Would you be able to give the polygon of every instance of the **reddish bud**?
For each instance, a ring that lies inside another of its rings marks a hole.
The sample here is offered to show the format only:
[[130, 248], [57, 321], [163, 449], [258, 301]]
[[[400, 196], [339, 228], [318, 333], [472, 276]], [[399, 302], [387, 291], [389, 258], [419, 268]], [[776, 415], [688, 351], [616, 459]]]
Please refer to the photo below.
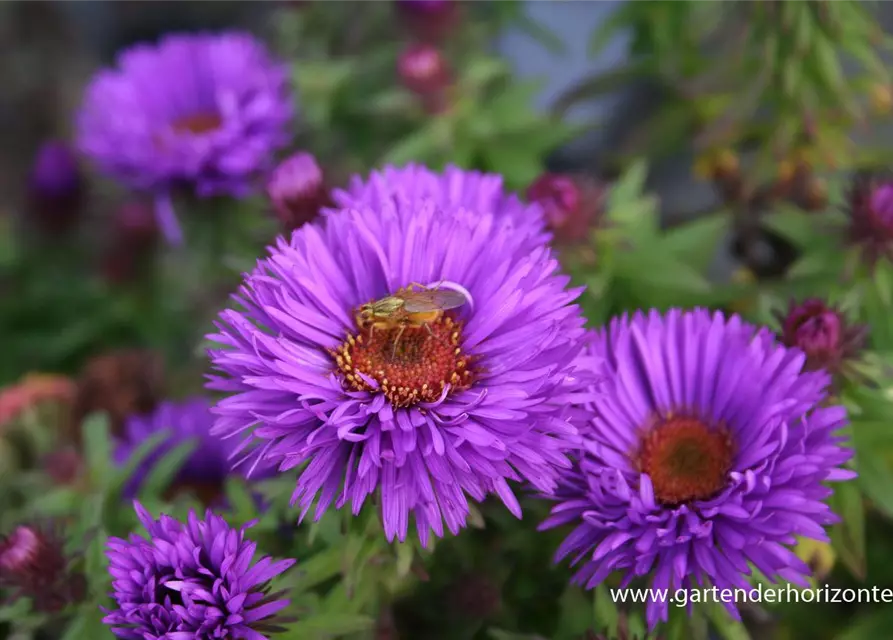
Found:
[[31, 599], [35, 610], [43, 612], [56, 612], [68, 605], [81, 600], [85, 596], [86, 586], [84, 576], [69, 570], [70, 561], [65, 553], [63, 539], [52, 529], [26, 525], [20, 525], [0, 541], [0, 584], [11, 591], [12, 599], [26, 597]]
[[402, 84], [421, 98], [426, 109], [430, 112], [440, 112], [446, 105], [446, 91], [450, 85], [452, 79], [448, 64], [441, 53], [436, 47], [425, 44], [412, 44], [400, 56], [398, 62], [398, 71]]
[[856, 355], [863, 345], [867, 330], [860, 326], [849, 327], [841, 311], [819, 299], [813, 298], [799, 303], [791, 303], [786, 314], [782, 319], [782, 342], [789, 347], [796, 347], [805, 353], [807, 357], [805, 368], [809, 370], [825, 370], [833, 374], [839, 373], [846, 361]]
[[558, 174], [546, 173], [541, 176], [528, 187], [526, 195], [529, 201], [539, 203], [543, 209], [546, 225], [553, 233], [558, 243], [568, 244], [585, 241], [588, 236], [590, 228], [596, 225], [603, 209], [604, 189], [594, 181], [582, 177]]
[[298, 152], [282, 161], [273, 172], [267, 185], [267, 194], [282, 225], [289, 232], [316, 218], [322, 208], [328, 207], [331, 203], [323, 172], [313, 155], [303, 152]]

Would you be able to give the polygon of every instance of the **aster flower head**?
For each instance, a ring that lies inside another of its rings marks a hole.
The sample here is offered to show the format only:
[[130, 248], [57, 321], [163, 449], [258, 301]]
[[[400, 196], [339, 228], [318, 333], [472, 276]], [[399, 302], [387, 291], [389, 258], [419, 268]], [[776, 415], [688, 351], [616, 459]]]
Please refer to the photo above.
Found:
[[862, 249], [865, 259], [870, 266], [883, 257], [893, 261], [893, 177], [864, 173], [856, 176], [850, 189], [848, 206], [849, 222], [849, 238], [852, 243]]
[[823, 369], [832, 374], [840, 373], [845, 366], [859, 351], [867, 334], [867, 328], [862, 326], [849, 326], [843, 312], [839, 309], [825, 303], [822, 299], [812, 298], [799, 303], [791, 302], [785, 315], [779, 317], [782, 323], [782, 341], [786, 346], [799, 348], [807, 357], [805, 366], [807, 370]]
[[150, 638], [185, 640], [196, 638], [239, 638], [249, 640], [263, 640], [269, 632], [277, 631], [275, 615], [290, 604], [279, 593], [269, 594], [269, 581], [295, 564], [294, 560], [272, 561], [268, 556], [255, 561], [256, 544], [245, 537], [246, 527], [239, 529], [231, 528], [223, 518], [208, 511], [202, 520], [192, 511], [185, 524], [163, 514], [156, 520], [139, 503], [134, 504], [147, 536], [131, 534], [128, 539], [110, 538], [106, 548], [116, 607], [105, 609], [104, 621], [118, 638], [126, 640], [143, 640]]
[[[238, 441], [226, 440], [211, 434], [215, 418], [211, 411], [211, 403], [207, 398], [195, 397], [187, 400], [177, 402], [163, 401], [152, 413], [132, 416], [126, 421], [124, 436], [118, 440], [114, 455], [116, 463], [120, 465], [126, 464], [139, 446], [162, 431], [168, 430], [170, 434], [141, 464], [125, 489], [125, 494], [132, 498], [154, 466], [176, 447], [191, 440], [195, 442], [196, 446], [177, 474], [168, 490], [168, 495], [173, 495], [182, 490], [193, 491], [207, 506], [215, 503], [223, 496], [225, 481], [232, 471], [233, 461], [231, 457], [236, 452]], [[250, 464], [241, 464], [238, 471], [246, 475], [255, 470]]]
[[502, 175], [465, 170], [449, 164], [442, 172], [433, 171], [423, 165], [411, 163], [401, 167], [388, 166], [381, 170], [374, 171], [366, 178], [354, 176], [347, 189], [337, 189], [333, 191], [333, 199], [337, 208], [381, 207], [399, 197], [413, 201], [431, 200], [439, 208], [446, 209], [463, 208], [472, 213], [490, 214], [506, 227], [506, 233], [526, 237], [524, 247], [536, 247], [546, 244], [552, 238], [546, 229], [542, 207], [538, 203], [526, 204], [516, 195], [505, 190]]
[[305, 152], [298, 152], [283, 160], [273, 172], [267, 184], [267, 194], [281, 223], [288, 232], [315, 218], [323, 208], [331, 204], [323, 172], [313, 155]]
[[[566, 414], [576, 375], [573, 360], [581, 346], [584, 321], [574, 301], [580, 291], [571, 289], [547, 246], [531, 244], [537, 221], [523, 221], [524, 209], [494, 212], [504, 204], [501, 190], [470, 189], [453, 173], [455, 190], [442, 190], [436, 175], [419, 167], [401, 171], [390, 169], [334, 197], [349, 205], [297, 230], [289, 240], [283, 239], [246, 279], [236, 299], [239, 308], [224, 311], [210, 340], [221, 346], [209, 352], [219, 376], [212, 377], [210, 387], [230, 395], [217, 404], [217, 431], [225, 436], [252, 432], [265, 456], [285, 470], [305, 463], [292, 498], [306, 515], [318, 495], [317, 518], [334, 503], [337, 509], [350, 502], [356, 514], [370, 494], [380, 493], [381, 516], [387, 538], [405, 540], [411, 513], [423, 544], [446, 528], [456, 534], [469, 516], [468, 496], [479, 501], [493, 492], [518, 516], [521, 511], [507, 481], [527, 481], [545, 491], [553, 490], [560, 469], [569, 465], [564, 452], [579, 442]], [[364, 323], [358, 308], [392, 295], [402, 296], [413, 282], [431, 288], [419, 290], [422, 300], [440, 291], [459, 292], [465, 303], [445, 311], [413, 316], [397, 302], [391, 317], [408, 321]], [[471, 178], [478, 187], [488, 179], [475, 173]]]
[[[256, 175], [272, 161], [272, 152], [288, 143], [292, 110], [287, 67], [274, 60], [261, 42], [244, 32], [165, 35], [157, 44], [138, 44], [119, 54], [115, 67], [98, 72], [87, 88], [77, 122], [78, 148], [93, 160], [102, 172], [134, 189], [163, 194], [175, 187], [185, 186], [201, 197], [220, 195], [242, 197], [250, 191]], [[165, 206], [159, 207], [159, 222], [165, 234], [174, 241], [180, 237], [176, 223]]]
[[[829, 376], [824, 372], [803, 372], [806, 355], [775, 343], [769, 333], [717, 312], [672, 310], [664, 315], [654, 312], [616, 319], [598, 335], [589, 356], [600, 359], [603, 383], [591, 405], [582, 459], [556, 494], [557, 503], [543, 529], [571, 523], [575, 528], [558, 549], [556, 561], [570, 556], [578, 567], [574, 581], [593, 589], [615, 571], [624, 573], [623, 588], [635, 578], [648, 576], [654, 589], [689, 588], [706, 580], [719, 588], [747, 588], [751, 565], [769, 579], [784, 579], [807, 587], [808, 566], [790, 548], [799, 536], [828, 541], [824, 527], [838, 520], [823, 501], [832, 491], [822, 483], [849, 479], [856, 475], [840, 467], [853, 455], [834, 433], [846, 423], [846, 412], [841, 406], [825, 406]], [[647, 602], [647, 616], [650, 626], [668, 618], [666, 602]], [[725, 606], [737, 617], [734, 603]]]
[[24, 597], [31, 599], [33, 608], [38, 611], [55, 612], [74, 602], [81, 600], [85, 594], [86, 585], [83, 575], [71, 569], [71, 560], [64, 550], [64, 539], [57, 527], [50, 525], [22, 525], [17, 526], [7, 535], [0, 538], [0, 586], [10, 590], [12, 599]]

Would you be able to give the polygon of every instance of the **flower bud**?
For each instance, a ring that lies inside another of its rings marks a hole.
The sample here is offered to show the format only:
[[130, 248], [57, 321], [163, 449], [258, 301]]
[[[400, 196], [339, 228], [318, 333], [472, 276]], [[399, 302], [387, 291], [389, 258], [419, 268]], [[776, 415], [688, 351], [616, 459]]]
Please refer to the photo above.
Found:
[[849, 216], [849, 239], [851, 243], [861, 248], [866, 262], [871, 266], [882, 256], [893, 261], [893, 180], [883, 176], [863, 174], [856, 177], [850, 189], [847, 212]]
[[866, 332], [863, 327], [848, 327], [841, 311], [816, 298], [812, 298], [799, 303], [791, 303], [786, 314], [782, 319], [782, 341], [786, 346], [800, 349], [807, 357], [805, 368], [809, 370], [825, 370], [833, 374], [839, 373], [846, 360], [855, 355], [863, 344]]
[[13, 600], [23, 597], [31, 599], [34, 610], [42, 612], [56, 612], [75, 602], [82, 600], [86, 590], [86, 583], [83, 575], [69, 571], [70, 562], [64, 550], [64, 541], [56, 532], [48, 528], [20, 524], [11, 533], [0, 540], [0, 584], [11, 591]]
[[583, 177], [549, 173], [545, 173], [538, 178], [528, 187], [526, 195], [529, 201], [539, 203], [543, 209], [546, 225], [553, 232], [556, 242], [566, 244], [586, 241], [591, 227], [597, 224], [603, 210], [604, 188], [592, 180]]
[[267, 185], [267, 194], [284, 229], [289, 232], [316, 218], [321, 209], [330, 205], [329, 193], [325, 183], [324, 174], [313, 155], [303, 152], [298, 152], [283, 160], [273, 172]]
[[451, 71], [444, 57], [436, 47], [425, 44], [413, 44], [406, 48], [400, 56], [398, 62], [398, 72], [403, 85], [418, 96], [429, 113], [441, 112], [446, 105], [446, 92], [452, 81]]
[[66, 144], [56, 141], [51, 141], [44, 144], [39, 150], [34, 161], [29, 179], [28, 190], [28, 212], [31, 218], [42, 231], [52, 234], [60, 234], [70, 231], [78, 220], [84, 197], [84, 185], [75, 154]]

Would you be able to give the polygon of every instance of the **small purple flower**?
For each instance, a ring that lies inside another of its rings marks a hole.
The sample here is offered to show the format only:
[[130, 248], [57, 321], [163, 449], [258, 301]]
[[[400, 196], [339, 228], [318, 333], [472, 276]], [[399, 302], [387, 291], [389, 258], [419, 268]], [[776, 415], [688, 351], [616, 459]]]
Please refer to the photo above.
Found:
[[414, 43], [407, 46], [399, 56], [397, 68], [400, 80], [405, 87], [417, 95], [428, 113], [440, 113], [448, 107], [446, 91], [452, 82], [452, 73], [444, 56], [437, 47], [427, 44]]
[[591, 228], [598, 223], [604, 204], [605, 189], [593, 180], [582, 177], [561, 174], [545, 173], [535, 180], [528, 188], [526, 194], [529, 201], [538, 203], [543, 207], [547, 227], [554, 233], [556, 241], [565, 244], [584, 241], [588, 239]]
[[99, 71], [87, 88], [77, 122], [78, 146], [104, 173], [134, 189], [148, 191], [159, 196], [159, 225], [172, 243], [180, 240], [180, 230], [166, 195], [177, 186], [188, 186], [200, 197], [219, 195], [243, 197], [251, 191], [255, 177], [273, 161], [273, 152], [290, 141], [289, 125], [293, 114], [286, 67], [273, 59], [261, 42], [245, 32], [228, 32], [219, 34], [182, 34], [165, 36], [156, 44], [135, 45], [120, 54], [115, 68]]
[[[654, 312], [616, 319], [597, 336], [589, 357], [602, 361], [595, 367], [603, 377], [599, 392], [591, 404], [583, 456], [555, 496], [557, 503], [543, 529], [572, 523], [575, 527], [557, 551], [556, 561], [570, 556], [578, 567], [574, 581], [592, 589], [615, 571], [623, 573], [622, 589], [636, 578], [648, 576], [655, 589], [691, 588], [705, 578], [718, 588], [747, 588], [752, 565], [770, 579], [781, 578], [806, 587], [809, 568], [790, 548], [798, 535], [828, 542], [824, 527], [838, 520], [824, 501], [833, 491], [823, 483], [852, 479], [856, 474], [841, 467], [852, 455], [835, 432], [847, 423], [845, 408], [826, 405], [829, 376], [823, 372], [804, 372], [805, 354], [776, 344], [769, 333], [718, 313], [672, 310], [664, 315]], [[648, 624], [667, 619], [666, 602], [647, 602]], [[735, 605], [725, 605], [737, 617]]]
[[30, 174], [28, 186], [28, 201], [29, 213], [44, 230], [55, 233], [61, 233], [70, 229], [78, 220], [84, 197], [83, 177], [80, 171], [75, 154], [67, 144], [57, 141], [48, 141], [41, 146], [35, 158]]
[[338, 208], [352, 208], [368, 206], [380, 207], [398, 196], [417, 201], [431, 199], [440, 208], [463, 208], [472, 213], [491, 214], [505, 225], [509, 225], [505, 232], [529, 238], [524, 246], [536, 247], [548, 243], [552, 237], [547, 231], [542, 207], [538, 203], [526, 204], [516, 194], [505, 192], [501, 175], [464, 170], [451, 165], [441, 172], [436, 172], [420, 164], [409, 164], [400, 168], [388, 166], [381, 170], [374, 171], [365, 179], [356, 175], [345, 190], [337, 189], [333, 191], [333, 198]]
[[[215, 431], [225, 436], [252, 433], [265, 457], [285, 470], [304, 464], [293, 498], [305, 516], [316, 500], [317, 519], [334, 503], [337, 509], [350, 502], [356, 514], [370, 495], [378, 492], [386, 538], [405, 540], [411, 513], [423, 544], [446, 528], [454, 534], [467, 522], [469, 496], [477, 502], [494, 493], [519, 517], [521, 509], [507, 481], [529, 482], [544, 491], [554, 490], [560, 470], [570, 465], [565, 454], [579, 442], [568, 415], [577, 375], [573, 362], [582, 345], [584, 319], [574, 301], [581, 291], [571, 290], [548, 246], [534, 242], [543, 229], [539, 212], [503, 195], [498, 177], [449, 170], [443, 177], [418, 166], [400, 170], [390, 168], [334, 197], [345, 209], [331, 212], [279, 242], [247, 277], [236, 299], [239, 309], [224, 310], [210, 339], [221, 347], [209, 351], [216, 371], [209, 387], [229, 394], [215, 407], [219, 417]], [[403, 291], [414, 283], [461, 292], [464, 303], [444, 313], [436, 311], [417, 323], [366, 325], [357, 310], [365, 304]]]
[[136, 513], [149, 536], [131, 534], [128, 539], [110, 538], [107, 545], [114, 599], [117, 607], [102, 610], [106, 615], [104, 621], [118, 638], [126, 640], [192, 640], [198, 638], [238, 638], [248, 640], [264, 640], [268, 633], [283, 630], [276, 626], [276, 614], [290, 605], [281, 593], [269, 593], [269, 581], [296, 563], [291, 559], [274, 562], [267, 556], [253, 563], [257, 545], [244, 537], [248, 525], [241, 529], [231, 528], [223, 518], [208, 510], [203, 521], [192, 511], [185, 525], [163, 513], [157, 521], [139, 503], [135, 503]]
[[53, 197], [66, 196], [79, 190], [81, 185], [81, 175], [75, 154], [67, 144], [56, 141], [50, 141], [41, 146], [36, 156], [30, 178], [30, 186], [35, 191]]
[[323, 172], [313, 155], [305, 152], [298, 152], [283, 160], [273, 172], [267, 185], [267, 194], [284, 228], [289, 232], [312, 220], [320, 213], [321, 209], [330, 205], [330, 199]]
[[[191, 440], [195, 441], [196, 447], [177, 474], [167, 492], [169, 497], [181, 491], [190, 491], [196, 494], [206, 506], [219, 505], [224, 493], [226, 480], [232, 472], [233, 456], [239, 449], [237, 440], [224, 440], [210, 433], [215, 420], [209, 400], [199, 397], [180, 402], [163, 401], [152, 414], [132, 416], [126, 422], [124, 436], [117, 441], [114, 457], [117, 464], [125, 465], [139, 446], [151, 437], [165, 430], [170, 430], [170, 435], [145, 458], [124, 489], [125, 496], [131, 498], [135, 497], [146, 478], [157, 464], [176, 447]], [[247, 460], [238, 467], [240, 473], [253, 478], [265, 476], [271, 470], [266, 466], [256, 470], [253, 464], [257, 460]]]

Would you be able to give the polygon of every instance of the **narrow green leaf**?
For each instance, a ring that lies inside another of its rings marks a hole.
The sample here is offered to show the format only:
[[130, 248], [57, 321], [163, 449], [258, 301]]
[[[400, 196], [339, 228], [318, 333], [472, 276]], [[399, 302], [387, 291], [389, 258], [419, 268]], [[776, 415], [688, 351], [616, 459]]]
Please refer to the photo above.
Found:
[[120, 487], [129, 480], [133, 476], [137, 469], [156, 448], [163, 442], [172, 435], [171, 429], [165, 429], [153, 434], [138, 446], [123, 465], [117, 469], [116, 476], [116, 484]]
[[730, 220], [728, 215], [724, 211], [716, 214], [706, 216], [684, 224], [667, 231], [661, 241], [663, 246], [685, 263], [701, 271], [705, 271], [715, 257], [720, 238], [728, 231]]
[[343, 566], [343, 551], [339, 547], [334, 547], [315, 554], [300, 563], [295, 572], [299, 587], [303, 590], [308, 590], [339, 575]]
[[82, 426], [82, 433], [85, 461], [92, 481], [105, 492], [111, 482], [113, 470], [112, 465], [112, 445], [108, 419], [104, 414], [95, 414], [87, 417]]
[[626, 205], [628, 203], [639, 199], [643, 191], [648, 172], [648, 168], [647, 163], [643, 160], [637, 160], [629, 167], [619, 180], [614, 183], [610, 190], [608, 198], [608, 208], [609, 210]]
[[752, 640], [750, 635], [742, 622], [734, 620], [723, 606], [719, 604], [712, 604], [709, 606], [705, 607], [705, 612], [713, 627], [720, 637], [726, 640]]
[[166, 454], [158, 463], [154, 465], [145, 482], [140, 489], [140, 495], [153, 497], [163, 495], [185, 463], [195, 450], [198, 443], [198, 439], [192, 439], [179, 445]]
[[401, 166], [414, 161], [423, 162], [431, 158], [435, 153], [438, 143], [438, 132], [431, 122], [398, 141], [387, 151], [381, 160], [381, 164], [392, 164]]
[[838, 483], [834, 486], [835, 491], [830, 501], [835, 511], [843, 520], [833, 526], [830, 533], [834, 549], [840, 559], [855, 576], [860, 579], [864, 578], [866, 566], [865, 519], [862, 497], [858, 487], [854, 482]]
[[600, 584], [594, 589], [593, 600], [593, 610], [596, 629], [600, 630], [605, 629], [616, 631], [619, 620], [619, 614], [615, 603], [609, 593], [609, 587], [604, 584]]

